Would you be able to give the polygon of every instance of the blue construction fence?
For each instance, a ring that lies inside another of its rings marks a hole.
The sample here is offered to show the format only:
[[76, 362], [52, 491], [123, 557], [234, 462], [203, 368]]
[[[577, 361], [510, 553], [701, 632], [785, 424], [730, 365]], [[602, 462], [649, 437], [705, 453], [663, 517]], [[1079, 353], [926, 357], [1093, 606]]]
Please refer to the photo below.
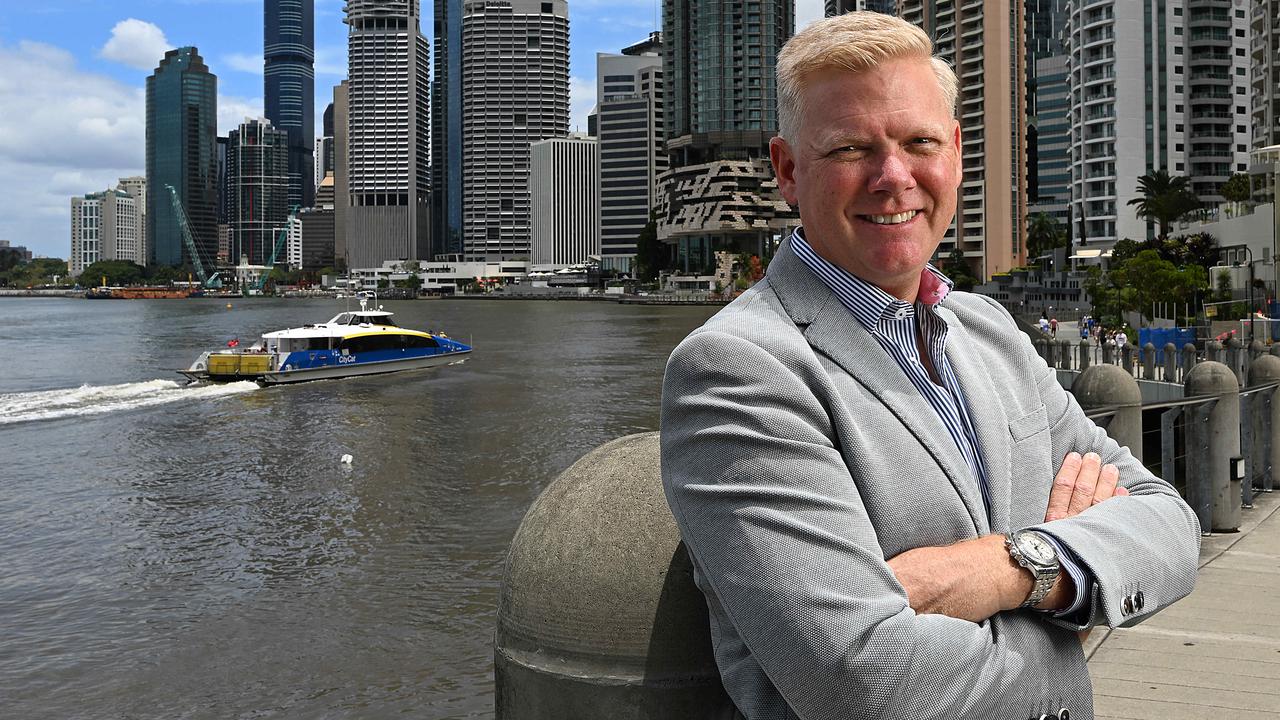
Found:
[[1142, 350], [1149, 343], [1154, 344], [1157, 363], [1164, 363], [1163, 355], [1165, 346], [1171, 342], [1179, 352], [1187, 343], [1194, 344], [1196, 340], [1195, 330], [1191, 328], [1139, 328], [1139, 360], [1146, 360], [1142, 355]]

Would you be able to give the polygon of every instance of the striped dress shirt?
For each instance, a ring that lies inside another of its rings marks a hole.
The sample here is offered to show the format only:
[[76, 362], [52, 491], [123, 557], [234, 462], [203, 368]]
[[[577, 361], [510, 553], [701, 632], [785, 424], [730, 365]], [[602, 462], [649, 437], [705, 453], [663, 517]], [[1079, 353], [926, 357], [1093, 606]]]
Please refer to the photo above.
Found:
[[[989, 518], [991, 503], [988, 482], [972, 421], [962, 390], [945, 352], [948, 326], [935, 309], [951, 289], [952, 282], [930, 264], [922, 271], [920, 289], [915, 304], [907, 303], [822, 258], [807, 244], [801, 227], [792, 235], [792, 248], [800, 260], [827, 285], [856, 320], [881, 346], [902, 370], [937, 414], [964, 458], [979, 488]], [[1053, 536], [1045, 533], [1056, 548], [1063, 568], [1075, 583], [1075, 601], [1055, 615], [1066, 616], [1085, 607], [1093, 579], [1075, 558]], [[920, 356], [921, 344], [925, 347], [940, 384], [931, 378]]]

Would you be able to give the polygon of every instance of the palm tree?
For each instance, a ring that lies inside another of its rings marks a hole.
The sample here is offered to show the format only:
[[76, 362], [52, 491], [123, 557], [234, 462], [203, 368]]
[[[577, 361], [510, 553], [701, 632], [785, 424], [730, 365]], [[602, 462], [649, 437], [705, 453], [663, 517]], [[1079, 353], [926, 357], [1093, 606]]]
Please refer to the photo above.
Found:
[[1170, 176], [1165, 169], [1158, 169], [1139, 177], [1137, 190], [1141, 195], [1130, 200], [1127, 204], [1136, 206], [1136, 213], [1138, 217], [1157, 223], [1161, 240], [1168, 237], [1170, 224], [1199, 207], [1198, 197], [1191, 191], [1189, 180], [1186, 176]]
[[1048, 251], [1065, 245], [1066, 234], [1056, 218], [1044, 212], [1040, 212], [1031, 217], [1028, 226], [1027, 240], [1028, 262]]

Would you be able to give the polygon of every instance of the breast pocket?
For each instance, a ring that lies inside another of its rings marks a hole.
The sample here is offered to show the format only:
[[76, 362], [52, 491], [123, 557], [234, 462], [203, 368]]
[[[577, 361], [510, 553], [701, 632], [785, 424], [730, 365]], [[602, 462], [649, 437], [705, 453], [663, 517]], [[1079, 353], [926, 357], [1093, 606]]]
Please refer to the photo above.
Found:
[[1011, 506], [1010, 526], [1015, 528], [1042, 522], [1056, 467], [1052, 452], [1047, 411], [1042, 404], [1031, 412], [1009, 422], [1009, 431], [1011, 436], [1010, 459], [1013, 502]]
[[1047, 411], [1044, 405], [1040, 405], [1034, 411], [1009, 421], [1009, 430], [1013, 441], [1016, 445], [1037, 435], [1048, 431], [1048, 420]]

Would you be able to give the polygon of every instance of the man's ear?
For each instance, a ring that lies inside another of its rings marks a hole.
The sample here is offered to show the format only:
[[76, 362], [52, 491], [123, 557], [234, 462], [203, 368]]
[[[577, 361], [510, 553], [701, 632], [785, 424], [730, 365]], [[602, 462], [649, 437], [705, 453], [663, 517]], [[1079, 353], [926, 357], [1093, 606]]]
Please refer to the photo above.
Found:
[[957, 168], [956, 168], [958, 176], [962, 177], [963, 173], [963, 161], [962, 138], [961, 126], [958, 120], [954, 121], [953, 138]]
[[792, 150], [786, 140], [779, 136], [770, 139], [769, 148], [770, 156], [781, 195], [793, 208], [797, 208], [795, 174], [795, 162]]

